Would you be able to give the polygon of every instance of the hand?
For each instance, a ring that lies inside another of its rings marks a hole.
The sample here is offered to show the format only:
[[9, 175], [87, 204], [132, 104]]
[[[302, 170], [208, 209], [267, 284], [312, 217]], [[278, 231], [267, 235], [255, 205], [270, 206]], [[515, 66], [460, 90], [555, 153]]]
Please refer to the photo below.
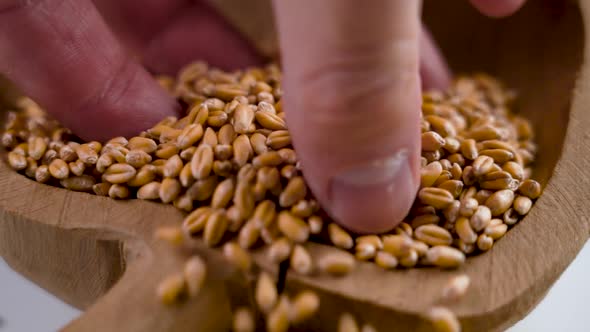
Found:
[[[274, 0], [284, 71], [284, 99], [289, 127], [309, 185], [314, 193], [333, 218], [351, 230], [359, 232], [375, 232], [389, 230], [399, 223], [409, 211], [419, 186], [420, 132], [419, 123], [421, 99], [420, 70], [426, 87], [445, 88], [450, 76], [442, 58], [426, 32], [421, 34], [420, 15], [420, 0], [374, 0], [361, 2], [353, 0], [300, 0], [296, 1]], [[503, 16], [512, 13], [522, 5], [525, 0], [471, 0], [473, 4], [484, 13], [493, 16]]]
[[161, 73], [174, 73], [183, 65], [198, 58], [223, 68], [234, 68], [257, 64], [259, 60], [253, 51], [215, 12], [200, 1], [178, 0], [0, 0], [0, 72], [4, 74], [62, 123], [85, 139], [107, 139], [117, 135], [132, 136], [170, 115], [175, 115], [178, 106], [174, 99], [161, 89], [145, 68], [132, 59], [132, 54], [151, 70]]
[[[352, 0], [274, 1], [285, 72], [285, 103], [289, 126], [309, 184], [321, 203], [337, 221], [352, 230], [362, 232], [384, 231], [393, 227], [406, 215], [414, 199], [419, 180], [420, 132], [419, 127], [421, 74], [426, 87], [444, 87], [449, 81], [449, 72], [428, 34], [420, 30], [420, 0], [374, 0], [361, 4]], [[83, 138], [105, 139], [118, 135], [133, 135], [169, 115], [175, 115], [177, 104], [157, 84], [142, 65], [132, 60], [130, 53], [138, 56], [142, 63], [157, 72], [173, 72], [193, 59], [202, 59], [214, 65], [226, 68], [256, 64], [258, 58], [244, 41], [221, 21], [217, 15], [199, 1], [163, 0], [126, 1], [108, 0], [0, 0], [0, 70], [55, 117]], [[483, 12], [492, 16], [507, 16], [521, 6], [524, 0], [470, 0]]]

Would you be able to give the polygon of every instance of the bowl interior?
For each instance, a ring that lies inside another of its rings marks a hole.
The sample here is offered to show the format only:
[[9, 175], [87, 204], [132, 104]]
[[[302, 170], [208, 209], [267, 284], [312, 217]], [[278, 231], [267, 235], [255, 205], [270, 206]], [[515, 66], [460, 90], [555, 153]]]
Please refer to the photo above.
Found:
[[515, 88], [518, 93], [517, 111], [532, 121], [536, 131], [536, 141], [539, 147], [534, 173], [534, 177], [544, 184], [548, 181], [554, 167], [560, 155], [568, 123], [571, 97], [577, 75], [582, 63], [584, 32], [582, 19], [577, 5], [571, 1], [538, 0], [529, 2], [516, 15], [502, 19], [487, 18], [480, 14], [466, 1], [459, 0], [447, 1], [431, 1], [424, 2], [424, 12], [425, 22], [455, 73], [484, 71], [499, 77], [511, 88]]

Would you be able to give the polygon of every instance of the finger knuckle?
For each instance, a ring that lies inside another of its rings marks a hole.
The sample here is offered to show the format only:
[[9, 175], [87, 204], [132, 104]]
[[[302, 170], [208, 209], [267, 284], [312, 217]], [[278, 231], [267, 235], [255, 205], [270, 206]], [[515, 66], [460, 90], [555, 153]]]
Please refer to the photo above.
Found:
[[127, 98], [133, 98], [133, 89], [137, 84], [140, 72], [139, 68], [130, 59], [124, 59], [119, 65], [113, 66], [109, 70], [104, 73], [104, 80], [91, 91], [88, 97], [84, 99], [79, 107], [79, 110], [87, 113], [104, 112], [104, 110], [115, 110], [125, 102]]
[[358, 49], [332, 56], [313, 64], [300, 78], [296, 84], [298, 88], [299, 96], [313, 111], [318, 117], [325, 116], [331, 119], [336, 115], [354, 118], [363, 115], [387, 111], [384, 106], [391, 104], [392, 99], [412, 96], [416, 94], [414, 90], [418, 87], [417, 82], [419, 78], [417, 57], [404, 57], [405, 52], [399, 52], [406, 45], [398, 45], [397, 48]]

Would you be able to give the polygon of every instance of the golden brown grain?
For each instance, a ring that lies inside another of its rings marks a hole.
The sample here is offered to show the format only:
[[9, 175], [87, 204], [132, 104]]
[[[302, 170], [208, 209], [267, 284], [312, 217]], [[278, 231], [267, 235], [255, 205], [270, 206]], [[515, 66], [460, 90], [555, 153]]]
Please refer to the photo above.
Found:
[[423, 188], [432, 186], [438, 178], [443, 171], [441, 163], [439, 161], [435, 161], [430, 163], [421, 169], [421, 187]]
[[145, 152], [141, 150], [130, 150], [125, 156], [125, 162], [135, 168], [139, 168], [146, 164], [150, 163], [152, 159], [150, 155]]
[[371, 243], [365, 242], [360, 242], [362, 243], [357, 243], [355, 247], [355, 257], [359, 260], [364, 261], [374, 259], [377, 253], [377, 249], [376, 246], [372, 245]]
[[212, 127], [208, 127], [205, 131], [202, 140], [201, 145], [208, 145], [213, 148], [214, 147], [218, 144], [218, 140], [217, 135], [215, 131]]
[[491, 220], [492, 215], [490, 210], [487, 206], [483, 206], [479, 205], [476, 209], [475, 213], [470, 217], [470, 223], [473, 229], [477, 232], [481, 231], [483, 229], [488, 225]]
[[508, 229], [508, 225], [503, 222], [503, 220], [499, 219], [492, 219], [492, 220], [488, 226], [484, 229], [484, 234], [489, 236], [490, 237], [494, 240], [496, 240], [500, 238], [506, 233]]
[[487, 149], [479, 152], [480, 155], [483, 155], [491, 157], [494, 161], [495, 163], [499, 164], [503, 164], [509, 161], [514, 159], [514, 153], [508, 150], [502, 149]]
[[76, 176], [80, 176], [84, 174], [84, 172], [86, 169], [86, 165], [79, 159], [77, 160], [68, 164], [68, 165], [70, 172]]
[[328, 226], [328, 231], [331, 242], [337, 247], [344, 249], [350, 249], [353, 247], [354, 243], [353, 239], [350, 234], [337, 224], [335, 223], [330, 223]]
[[477, 246], [481, 251], [485, 251], [490, 250], [493, 245], [493, 241], [494, 242], [492, 237], [486, 234], [480, 234], [477, 241]]
[[160, 144], [157, 149], [154, 153], [157, 158], [166, 159], [168, 159], [178, 154], [179, 150], [177, 146], [174, 143], [170, 142], [164, 144]]
[[510, 226], [516, 224], [519, 220], [518, 215], [514, 209], [512, 207], [505, 212], [503, 216], [503, 220], [506, 224]]
[[197, 296], [200, 292], [203, 286], [207, 276], [207, 267], [205, 262], [200, 256], [194, 255], [186, 261], [183, 272], [188, 292], [191, 297]]
[[435, 151], [443, 147], [446, 143], [444, 138], [436, 132], [432, 131], [428, 131], [430, 132], [423, 133], [421, 138], [422, 148], [423, 151]]
[[354, 269], [355, 265], [355, 260], [354, 256], [349, 253], [345, 251], [339, 250], [333, 250], [319, 258], [317, 261], [317, 266], [319, 270], [325, 273], [335, 276], [341, 276], [345, 275], [349, 273]]
[[419, 199], [423, 204], [430, 205], [438, 209], [442, 209], [446, 207], [452, 203], [454, 199], [451, 193], [443, 189], [439, 188], [427, 187], [429, 188], [424, 188], [419, 191], [418, 196]]
[[203, 235], [203, 239], [206, 245], [211, 247], [216, 246], [220, 242], [226, 231], [228, 227], [229, 221], [223, 210], [216, 210], [211, 213], [207, 219]]
[[451, 224], [455, 223], [460, 214], [459, 213], [460, 208], [461, 204], [459, 200], [454, 200], [452, 204], [446, 207], [443, 211], [443, 215], [446, 220], [445, 225], [447, 224]]
[[286, 147], [291, 145], [291, 137], [288, 131], [286, 130], [277, 130], [269, 134], [266, 140], [266, 144], [270, 147], [275, 150], [278, 150]]
[[295, 245], [292, 252], [290, 260], [290, 266], [296, 273], [304, 275], [308, 275], [312, 273], [313, 269], [313, 262], [311, 257], [308, 251], [301, 245]]
[[[162, 168], [162, 175], [167, 178], [174, 178], [178, 176], [182, 170], [184, 165], [182, 160], [178, 155], [174, 155], [169, 158], [164, 164]], [[191, 175], [192, 173], [192, 169], [191, 170]], [[191, 166], [192, 167], [192, 163]]]
[[520, 181], [524, 180], [524, 171], [522, 167], [519, 163], [513, 161], [509, 161], [502, 165], [502, 170], [508, 173], [515, 179]]
[[287, 185], [281, 194], [279, 198], [279, 203], [281, 207], [289, 207], [301, 200], [304, 199], [307, 193], [307, 188], [303, 179], [303, 177], [298, 176], [290, 179]]
[[156, 178], [155, 167], [152, 165], [146, 165], [141, 168], [137, 172], [133, 178], [129, 180], [126, 184], [131, 187], [140, 187], [146, 184], [152, 182]]
[[521, 215], [527, 215], [530, 210], [532, 206], [532, 201], [529, 197], [525, 196], [518, 196], [514, 201], [513, 207], [514, 211]]
[[407, 268], [411, 268], [415, 266], [418, 262], [419, 257], [416, 250], [412, 248], [406, 255], [402, 256], [398, 259], [400, 265]]
[[256, 324], [255, 325], [254, 315], [251, 309], [244, 307], [238, 307], [233, 314], [232, 328], [234, 332], [255, 332]]
[[289, 324], [288, 313], [283, 307], [278, 306], [270, 312], [268, 314], [266, 322], [266, 332], [287, 332], [289, 328]]
[[383, 247], [382, 249], [386, 252], [390, 253], [399, 258], [407, 255], [412, 249], [412, 239], [405, 235], [387, 235], [382, 238], [383, 243]]
[[149, 154], [155, 152], [157, 148], [157, 144], [154, 140], [150, 138], [140, 137], [134, 137], [130, 139], [126, 145], [128, 149], [133, 150], [141, 150]]
[[[129, 197], [130, 193], [130, 192], [127, 186], [119, 184], [115, 184], [111, 185], [108, 191], [108, 195], [110, 198], [117, 199], [125, 199]], [[67, 179], [65, 180], [61, 180], [64, 181], [69, 180]]]
[[490, 210], [492, 216], [498, 216], [503, 214], [512, 204], [514, 200], [514, 191], [507, 189], [497, 191], [490, 195], [490, 197], [486, 199], [485, 204]]
[[442, 290], [441, 297], [443, 301], [454, 301], [464, 296], [468, 289], [470, 284], [470, 277], [465, 274], [462, 274], [451, 277]]
[[170, 178], [166, 178], [162, 180], [159, 190], [159, 194], [160, 200], [164, 203], [169, 203], [173, 201], [178, 197], [180, 193], [182, 188], [180, 182], [176, 179]]
[[478, 202], [479, 205], [484, 205], [486, 201], [494, 192], [495, 191], [484, 189], [480, 189], [474, 196], [474, 197]]
[[255, 289], [255, 300], [258, 307], [261, 311], [268, 314], [273, 308], [277, 302], [278, 298], [278, 294], [275, 282], [269, 274], [265, 272], [261, 272], [258, 278]]
[[254, 211], [255, 207], [255, 201], [253, 196], [252, 187], [247, 181], [240, 181], [240, 178], [238, 176], [238, 181], [234, 195], [233, 202], [236, 205], [240, 212], [240, 215], [245, 219], [250, 217]]
[[437, 266], [445, 268], [454, 268], [459, 266], [464, 263], [465, 259], [465, 254], [457, 249], [449, 246], [434, 246], [429, 249], [426, 255], [428, 261]]
[[[78, 159], [78, 157], [75, 151], [71, 146], [67, 145], [64, 145], [59, 151], [59, 158], [65, 161], [66, 162], [70, 162], [74, 161]], [[29, 144], [29, 155], [31, 150], [31, 144]]]
[[320, 305], [320, 298], [315, 292], [311, 291], [302, 291], [294, 298], [289, 315], [289, 320], [294, 324], [298, 324], [307, 320], [314, 316], [318, 312]]
[[275, 167], [281, 164], [282, 163], [282, 159], [280, 155], [277, 151], [268, 151], [264, 153], [255, 157], [252, 161], [252, 165], [256, 168], [260, 168], [265, 166], [270, 167]]
[[268, 249], [268, 256], [272, 262], [279, 263], [289, 258], [292, 250], [292, 246], [291, 241], [284, 237], [282, 237], [273, 242]]
[[360, 332], [359, 327], [353, 315], [349, 313], [343, 313], [339, 318], [337, 331], [340, 332]]
[[270, 112], [258, 110], [255, 114], [256, 121], [264, 128], [272, 130], [283, 130], [287, 129], [285, 121], [277, 115]]
[[177, 208], [186, 212], [189, 212], [193, 210], [193, 202], [191, 198], [186, 195], [181, 195], [174, 200], [173, 205]]
[[[184, 239], [183, 233], [181, 227], [171, 226], [162, 226], [158, 227], [154, 233], [154, 238], [158, 240], [164, 241], [170, 244], [177, 246], [182, 244]], [[111, 188], [115, 186], [114, 184]]]
[[441, 245], [450, 245], [452, 242], [452, 236], [449, 231], [437, 225], [431, 224], [426, 224], [428, 225], [423, 225], [416, 228], [414, 233], [414, 237], [419, 240], [427, 244], [432, 246]]
[[104, 181], [109, 182], [115, 184], [120, 184], [125, 183], [130, 180], [135, 176], [137, 172], [135, 168], [129, 164], [121, 163], [113, 164], [106, 169], [102, 177]]
[[267, 137], [259, 133], [255, 133], [250, 136], [250, 142], [254, 152], [257, 155], [263, 154], [269, 150], [267, 145], [266, 143]]
[[204, 179], [195, 181], [187, 190], [187, 195], [192, 199], [198, 201], [204, 201], [209, 199], [212, 195], [218, 183], [218, 180], [216, 176], [210, 176]]
[[98, 159], [98, 155], [97, 151], [94, 150], [89, 143], [85, 143], [87, 144], [81, 144], [76, 150], [76, 152], [78, 156], [81, 161], [88, 165], [93, 165], [97, 163]]
[[234, 242], [227, 242], [223, 247], [222, 251], [224, 256], [229, 262], [238, 267], [241, 271], [248, 272], [251, 268], [253, 263], [250, 254], [236, 243]]
[[[244, 224], [239, 231], [238, 242], [241, 247], [246, 249], [251, 247], [259, 240], [261, 231], [260, 227], [252, 219]], [[240, 220], [244, 220], [241, 217]], [[244, 221], [239, 221], [242, 222]]]
[[49, 172], [48, 166], [44, 165], [41, 165], [36, 169], [34, 177], [37, 182], [44, 183], [50, 180], [51, 176]]
[[318, 216], [312, 216], [310, 217], [309, 217], [307, 222], [308, 222], [309, 229], [311, 234], [317, 234], [321, 233], [324, 224], [322, 218]]
[[238, 166], [242, 167], [252, 158], [253, 154], [252, 145], [251, 147], [250, 141], [246, 135], [240, 135], [233, 141], [234, 160]]
[[21, 154], [12, 151], [8, 153], [8, 161], [10, 166], [15, 170], [19, 171], [25, 169], [27, 166], [27, 161], [25, 156]]
[[[207, 222], [223, 213], [229, 232], [206, 231], [208, 240], [221, 236], [218, 243], [234, 240], [242, 248], [277, 245], [279, 254], [272, 254], [278, 262], [288, 258], [293, 241], [308, 242], [310, 233], [316, 235], [310, 240], [325, 243], [327, 237], [338, 246], [351, 251], [359, 260], [375, 260], [376, 264], [389, 268], [395, 265], [409, 267], [419, 264], [432, 265], [428, 255], [430, 245], [445, 244], [459, 249], [463, 253], [471, 253], [479, 247], [489, 247], [526, 214], [542, 191], [539, 183], [528, 179], [537, 148], [532, 139], [532, 129], [524, 119], [510, 114], [506, 90], [491, 79], [477, 76], [457, 80], [449, 92], [425, 93], [423, 99], [422, 138], [420, 193], [407, 218], [381, 241], [380, 237], [360, 237], [355, 246], [350, 235], [340, 237], [340, 227], [327, 218], [328, 229], [324, 230], [322, 217], [329, 218], [319, 207], [301, 174], [301, 164], [293, 148], [282, 103], [281, 73], [276, 66], [226, 73], [201, 64], [191, 64], [175, 78], [162, 77], [160, 83], [187, 106], [180, 118], [167, 117], [152, 128], [132, 138], [115, 137], [102, 146], [99, 142], [84, 143], [45, 115], [32, 101], [22, 104], [22, 112], [11, 112], [2, 137], [11, 166], [40, 182], [59, 183], [50, 179], [58, 164], [65, 163], [70, 174], [62, 175], [61, 186], [88, 191], [118, 199], [135, 198], [152, 199], [168, 203], [190, 214], [181, 226], [184, 233], [195, 235], [212, 224]], [[90, 183], [76, 187], [80, 176]], [[312, 266], [311, 257], [301, 266]]]
[[528, 180], [523, 181], [518, 188], [519, 193], [530, 198], [531, 199], [535, 199], [539, 197], [541, 193], [541, 186], [537, 181], [530, 179], [526, 179]]
[[209, 207], [200, 207], [195, 210], [188, 215], [183, 221], [182, 226], [187, 233], [192, 234], [198, 233], [204, 229], [208, 219], [210, 215], [214, 210]]
[[375, 263], [379, 266], [385, 269], [392, 269], [398, 266], [398, 260], [395, 256], [388, 252], [384, 251], [380, 251], [376, 253], [375, 258]]
[[153, 200], [158, 199], [160, 198], [159, 193], [161, 183], [156, 181], [152, 181], [140, 187], [137, 192], [137, 198], [147, 200]]
[[227, 178], [218, 184], [213, 194], [211, 201], [211, 207], [216, 208], [224, 208], [228, 205], [232, 198], [234, 194], [235, 186], [235, 180], [232, 178]]
[[309, 234], [309, 228], [305, 222], [305, 221], [295, 216], [287, 211], [281, 211], [278, 215], [278, 226], [281, 233], [291, 240], [297, 243], [302, 243], [308, 240]]
[[279, 155], [282, 159], [283, 163], [293, 165], [297, 164], [298, 161], [296, 153], [293, 149], [289, 148], [282, 148], [278, 150]]
[[464, 243], [469, 244], [474, 244], [477, 240], [477, 233], [473, 229], [468, 218], [464, 217], [460, 217], [455, 224], [455, 232]]
[[68, 177], [61, 180], [60, 183], [64, 188], [75, 191], [88, 191], [92, 190], [93, 185], [96, 183], [96, 179], [89, 175], [82, 175], [80, 176]]
[[177, 303], [180, 299], [184, 293], [186, 289], [186, 285], [184, 277], [182, 274], [178, 273], [179, 274], [173, 274], [167, 277], [158, 284], [156, 292], [158, 297], [163, 304], [170, 305]]
[[361, 328], [360, 332], [377, 332], [377, 329], [371, 325], [366, 323], [361, 327]]
[[440, 217], [438, 215], [434, 214], [422, 214], [415, 217], [411, 220], [410, 225], [414, 228], [416, 228], [423, 225], [432, 224], [436, 224], [440, 221]]
[[[106, 196], [110, 195], [108, 194], [112, 185], [112, 184], [104, 182], [100, 183], [98, 183], [94, 185], [93, 185], [92, 189], [95, 194], [99, 196]], [[38, 170], [38, 172], [40, 168], [44, 166], [40, 166]]]
[[474, 198], [468, 197], [470, 198], [466, 198], [461, 201], [461, 206], [459, 211], [460, 215], [466, 217], [470, 217], [474, 214], [476, 210], [479, 205], [478, 201]]
[[213, 154], [213, 149], [208, 145], [200, 145], [195, 152], [191, 160], [191, 173], [195, 179], [200, 180], [207, 178], [210, 174], [212, 169], [214, 157]]
[[469, 160], [475, 160], [478, 156], [478, 151], [476, 145], [476, 141], [473, 139], [466, 139], [461, 142], [460, 149], [463, 156], [465, 158]]
[[28, 156], [29, 156], [35, 160], [40, 160], [46, 152], [48, 145], [46, 141], [43, 137], [33, 137], [29, 139], [28, 146]]
[[461, 326], [458, 320], [454, 314], [448, 309], [444, 307], [433, 307], [426, 312], [426, 317], [430, 322], [434, 331], [439, 332], [461, 332]]

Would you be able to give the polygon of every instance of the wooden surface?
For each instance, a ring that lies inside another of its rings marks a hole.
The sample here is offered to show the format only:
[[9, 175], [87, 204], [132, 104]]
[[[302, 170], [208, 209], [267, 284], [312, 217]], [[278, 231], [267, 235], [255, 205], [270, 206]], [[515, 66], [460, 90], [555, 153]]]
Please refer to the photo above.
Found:
[[[590, 67], [581, 63], [590, 60], [590, 51], [583, 46], [590, 45], [589, 27], [584, 41], [584, 27], [578, 11], [570, 2], [552, 1], [530, 1], [525, 9], [510, 19], [498, 21], [482, 18], [469, 8], [466, 1], [456, 0], [447, 11], [437, 8], [441, 2], [426, 2], [425, 17], [455, 70], [485, 70], [498, 75], [520, 91], [522, 111], [535, 122], [541, 149], [536, 174], [548, 187], [527, 217], [498, 242], [490, 252], [468, 260], [460, 270], [417, 269], [386, 272], [366, 262], [351, 275], [343, 278], [289, 276], [288, 288], [313, 288], [321, 294], [321, 314], [301, 330], [335, 331], [336, 317], [344, 310], [351, 311], [363, 320], [374, 324], [381, 331], [425, 330], [420, 313], [437, 301], [441, 287], [453, 273], [467, 273], [472, 279], [472, 285], [465, 297], [450, 308], [458, 314], [465, 331], [500, 331], [515, 323], [533, 308], [576, 255], [590, 235], [590, 143]], [[150, 234], [157, 225], [179, 223], [183, 216], [172, 207], [141, 201], [121, 202], [41, 185], [11, 171], [4, 163], [0, 163], [0, 254], [16, 270], [71, 304], [87, 311], [67, 327], [66, 331], [106, 330], [111, 331], [221, 331], [227, 329], [229, 316], [228, 297], [247, 297], [238, 276], [220, 260], [218, 252], [206, 249], [197, 241], [193, 249], [205, 255], [214, 269], [203, 295], [181, 307], [166, 308], [158, 304], [154, 292], [156, 284], [166, 274], [179, 269], [186, 252], [177, 252], [155, 244]], [[255, 256], [261, 267], [271, 269], [262, 252]], [[311, 251], [319, 255], [333, 249], [315, 244]], [[582, 1], [582, 11], [590, 21], [590, 3]], [[449, 20], [462, 24], [448, 24]]]

